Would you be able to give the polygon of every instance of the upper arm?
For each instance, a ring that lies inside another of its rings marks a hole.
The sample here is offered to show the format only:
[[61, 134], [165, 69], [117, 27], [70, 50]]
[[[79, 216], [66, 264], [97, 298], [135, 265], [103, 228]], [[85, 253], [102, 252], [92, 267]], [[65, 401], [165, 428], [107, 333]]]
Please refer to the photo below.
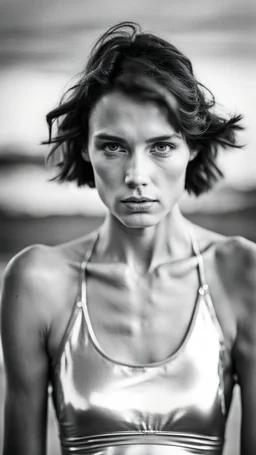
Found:
[[34, 256], [38, 254], [33, 249], [24, 253], [13, 261], [6, 270], [2, 297], [1, 318], [1, 327], [6, 379], [6, 390], [4, 424], [4, 446], [3, 455], [17, 454], [22, 455], [44, 455], [46, 443], [46, 429], [48, 386], [48, 360], [45, 345], [46, 324], [44, 319], [43, 306], [44, 297], [43, 286], [43, 280], [40, 280], [40, 271], [37, 266]]
[[237, 337], [234, 349], [234, 357], [241, 393], [242, 416], [241, 433], [241, 455], [254, 455], [256, 452], [256, 433], [255, 429], [256, 415], [256, 250], [255, 245], [251, 244], [249, 250], [246, 254], [246, 259], [244, 263], [244, 270], [240, 272], [244, 275], [244, 286], [238, 312], [238, 326]]

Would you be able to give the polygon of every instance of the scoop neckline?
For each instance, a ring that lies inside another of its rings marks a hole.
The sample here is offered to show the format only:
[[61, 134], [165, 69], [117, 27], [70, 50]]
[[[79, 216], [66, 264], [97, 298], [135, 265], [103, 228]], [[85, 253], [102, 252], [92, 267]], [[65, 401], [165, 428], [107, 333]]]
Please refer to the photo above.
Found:
[[117, 360], [112, 357], [104, 350], [99, 342], [94, 330], [91, 320], [88, 306], [87, 283], [87, 267], [93, 253], [100, 237], [100, 230], [98, 229], [95, 233], [90, 248], [88, 249], [82, 264], [82, 286], [83, 290], [80, 296], [80, 301], [76, 303], [82, 308], [90, 339], [94, 347], [103, 358], [114, 364], [124, 368], [129, 368], [134, 370], [155, 368], [166, 365], [168, 363], [174, 361], [185, 348], [191, 336], [197, 319], [201, 298], [205, 293], [205, 287], [204, 280], [202, 280], [200, 263], [199, 258], [201, 254], [197, 244], [195, 246], [196, 239], [190, 227], [189, 229], [191, 241], [191, 245], [193, 254], [197, 259], [197, 269], [199, 284], [190, 320], [183, 338], [176, 350], [165, 359], [155, 362], [140, 364], [134, 364]]
[[[176, 359], [180, 353], [184, 350], [192, 334], [196, 321], [201, 299], [200, 297], [205, 293], [199, 266], [199, 260], [197, 266], [199, 282], [199, 287], [197, 292], [191, 317], [185, 334], [180, 344], [174, 352], [165, 359], [155, 362], [140, 364], [134, 364], [117, 360], [110, 356], [102, 347], [95, 333], [91, 320], [88, 306], [87, 283], [87, 267], [99, 238], [99, 230], [98, 230], [89, 249], [83, 262], [82, 273], [82, 284], [83, 290], [80, 301], [76, 303], [82, 307], [88, 331], [89, 336], [94, 347], [103, 358], [114, 364], [124, 368], [129, 368], [134, 370], [155, 368], [166, 365], [168, 363]], [[198, 258], [198, 254], [194, 247], [194, 243], [191, 237], [191, 245], [194, 256]]]
[[121, 367], [136, 370], [156, 368], [158, 367], [165, 366], [176, 359], [182, 351], [184, 351], [191, 337], [196, 322], [201, 300], [203, 289], [201, 285], [198, 290], [196, 295], [196, 299], [193, 310], [188, 327], [184, 336], [181, 342], [175, 351], [166, 358], [160, 361], [142, 364], [134, 364], [127, 362], [123, 362], [115, 359], [111, 356], [104, 350], [99, 342], [92, 325], [87, 304], [87, 299], [85, 303], [80, 302], [84, 315], [90, 339], [94, 347], [101, 356], [111, 363]]

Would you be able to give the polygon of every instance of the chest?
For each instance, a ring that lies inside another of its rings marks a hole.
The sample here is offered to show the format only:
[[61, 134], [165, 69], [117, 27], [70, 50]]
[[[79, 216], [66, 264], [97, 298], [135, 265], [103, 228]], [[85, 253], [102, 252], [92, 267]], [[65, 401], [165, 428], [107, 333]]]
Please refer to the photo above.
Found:
[[[177, 265], [163, 266], [148, 276], [137, 275], [122, 264], [107, 264], [89, 263], [85, 277], [87, 305], [91, 327], [100, 346], [112, 359], [125, 363], [136, 364], [144, 364], [162, 361], [177, 351], [182, 344], [191, 325], [200, 285], [200, 280], [196, 258]], [[64, 294], [56, 307], [49, 334], [47, 346], [50, 358], [54, 359], [58, 352], [70, 319], [72, 308], [80, 292], [79, 269], [77, 266], [67, 278], [69, 291]], [[207, 277], [215, 309], [224, 334], [227, 348], [231, 350], [235, 336], [233, 317], [228, 311], [229, 303], [218, 282], [213, 261], [211, 257], [207, 260]], [[63, 282], [58, 284], [61, 291]]]
[[93, 267], [87, 271], [86, 284], [87, 306], [91, 327], [98, 342], [103, 350], [112, 358], [120, 362], [136, 364], [143, 364], [161, 361], [168, 357], [178, 349], [187, 333], [193, 314], [198, 294], [198, 277], [196, 271], [188, 270], [183, 275], [182, 280], [167, 267], [160, 269], [148, 276], [138, 275], [127, 267], [117, 267], [110, 267], [104, 271]]

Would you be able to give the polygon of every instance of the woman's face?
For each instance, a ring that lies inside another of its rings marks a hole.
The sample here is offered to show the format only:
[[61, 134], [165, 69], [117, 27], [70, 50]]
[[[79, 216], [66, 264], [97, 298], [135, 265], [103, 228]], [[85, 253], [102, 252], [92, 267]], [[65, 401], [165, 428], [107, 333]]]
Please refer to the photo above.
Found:
[[89, 121], [89, 130], [88, 153], [94, 172], [96, 187], [103, 202], [114, 216], [127, 227], [142, 228], [156, 225], [160, 221], [170, 212], [179, 199], [184, 189], [186, 169], [191, 156], [188, 146], [183, 138], [170, 124], [160, 107], [153, 102], [136, 100], [119, 92], [113, 92], [104, 96], [99, 100], [91, 114]]

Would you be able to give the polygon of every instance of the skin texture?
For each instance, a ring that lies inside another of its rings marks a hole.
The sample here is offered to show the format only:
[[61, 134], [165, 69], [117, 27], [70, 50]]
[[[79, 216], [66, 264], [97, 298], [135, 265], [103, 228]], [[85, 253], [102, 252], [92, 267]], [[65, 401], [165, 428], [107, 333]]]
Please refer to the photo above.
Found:
[[[101, 98], [90, 117], [88, 150], [83, 152], [84, 159], [92, 161], [97, 189], [109, 212], [100, 230], [100, 239], [89, 263], [88, 302], [91, 320], [98, 340], [110, 357], [126, 363], [141, 364], [163, 360], [180, 347], [190, 321], [199, 284], [196, 258], [192, 254], [187, 221], [180, 213], [178, 203], [183, 191], [187, 164], [194, 156], [181, 136], [154, 142], [151, 137], [177, 134], [156, 104], [135, 101], [117, 92]], [[5, 415], [4, 455], [44, 455], [47, 409], [47, 388], [49, 372], [49, 361], [55, 357], [79, 289], [80, 264], [92, 240], [90, 236], [53, 247], [37, 245], [24, 250], [12, 260], [6, 269], [2, 302], [2, 333], [7, 380]], [[242, 426], [241, 455], [252, 455], [256, 454], [256, 441], [254, 425], [256, 414], [255, 382], [256, 374], [256, 301], [256, 249], [254, 244], [242, 238], [228, 238], [195, 226], [194, 230], [204, 259], [209, 287], [217, 315], [224, 334], [226, 347], [231, 353], [241, 387], [242, 405]], [[156, 201], [148, 211], [130, 210], [121, 202], [126, 196], [151, 196]], [[95, 138], [103, 134], [118, 135], [122, 141]]]

